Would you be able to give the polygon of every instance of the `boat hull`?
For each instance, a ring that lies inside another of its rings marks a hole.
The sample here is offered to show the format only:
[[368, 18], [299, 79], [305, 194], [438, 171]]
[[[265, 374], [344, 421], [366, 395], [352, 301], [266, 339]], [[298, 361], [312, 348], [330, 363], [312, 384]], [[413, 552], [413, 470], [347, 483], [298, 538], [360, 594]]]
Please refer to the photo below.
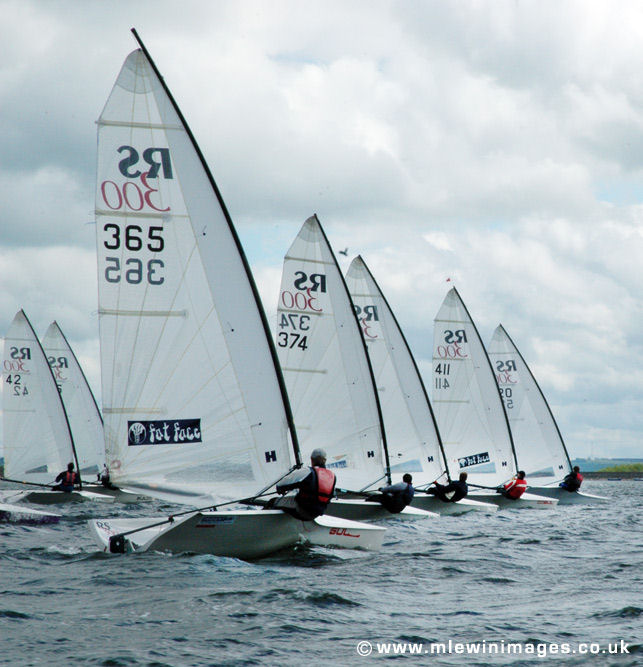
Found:
[[302, 522], [278, 510], [241, 510], [220, 512], [198, 512], [158, 526], [144, 528], [163, 520], [162, 516], [131, 519], [97, 519], [88, 522], [96, 541], [105, 551], [109, 551], [110, 536], [137, 529], [143, 529], [124, 538], [126, 551], [145, 551], [149, 550], [204, 553], [243, 559], [257, 559], [301, 542], [306, 542], [317, 545], [374, 550], [380, 549], [385, 529], [373, 526], [331, 517], [320, 517], [312, 522]]
[[22, 506], [0, 503], [0, 523], [8, 523], [26, 525], [37, 525], [58, 523], [62, 515], [33, 509]]
[[402, 512], [394, 514], [385, 509], [380, 503], [366, 501], [363, 499], [346, 499], [342, 498], [333, 500], [328, 506], [325, 515], [340, 518], [357, 521], [379, 521], [389, 519], [398, 519], [408, 521], [413, 521], [430, 518], [438, 518], [436, 511], [428, 511], [424, 508], [413, 506], [407, 506]]
[[542, 496], [558, 499], [560, 505], [580, 504], [584, 505], [601, 504], [610, 502], [610, 498], [582, 492], [578, 491], [571, 492], [559, 487], [529, 487], [530, 492]]
[[76, 490], [69, 493], [57, 491], [45, 490], [17, 490], [15, 491], [6, 491], [0, 492], [0, 500], [14, 502], [26, 502], [44, 505], [61, 504], [65, 504], [73, 502], [97, 501], [104, 502], [114, 502], [114, 498], [106, 495], [84, 490], [80, 491]]
[[519, 499], [515, 500], [509, 499], [500, 494], [479, 492], [470, 492], [468, 498], [497, 505], [499, 509], [554, 509], [558, 503], [558, 499], [542, 496], [527, 492], [522, 495]]
[[491, 513], [497, 512], [498, 506], [492, 503], [466, 498], [456, 502], [444, 502], [435, 496], [430, 494], [416, 493], [412, 502], [413, 506], [430, 512], [434, 512], [443, 515], [456, 515], [474, 511], [481, 511]]

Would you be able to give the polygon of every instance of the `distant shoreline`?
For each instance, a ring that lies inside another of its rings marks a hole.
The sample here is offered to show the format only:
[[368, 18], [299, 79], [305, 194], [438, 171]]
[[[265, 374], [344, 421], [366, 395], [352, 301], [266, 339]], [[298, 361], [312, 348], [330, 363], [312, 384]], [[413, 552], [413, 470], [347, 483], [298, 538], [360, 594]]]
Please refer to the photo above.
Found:
[[587, 479], [632, 479], [636, 478], [643, 479], [643, 472], [639, 471], [610, 472], [608, 471], [589, 471], [585, 472], [581, 471], [581, 474]]

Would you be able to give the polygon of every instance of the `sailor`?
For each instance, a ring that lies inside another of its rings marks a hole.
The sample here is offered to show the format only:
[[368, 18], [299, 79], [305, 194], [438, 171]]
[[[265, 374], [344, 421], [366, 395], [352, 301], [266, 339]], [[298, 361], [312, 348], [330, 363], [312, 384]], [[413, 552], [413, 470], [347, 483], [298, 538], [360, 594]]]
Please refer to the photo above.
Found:
[[521, 497], [527, 488], [527, 482], [525, 478], [525, 471], [519, 471], [516, 477], [503, 486], [497, 488], [496, 491], [509, 499], [516, 500]]
[[110, 478], [110, 474], [106, 464], [103, 464], [103, 468], [101, 472], [97, 476], [99, 481], [103, 487], [110, 489], [115, 489], [116, 487], [112, 485]]
[[583, 481], [583, 477], [580, 471], [579, 466], [574, 466], [572, 472], [569, 473], [560, 484], [559, 486], [564, 489], [570, 492], [578, 491], [580, 488]]
[[74, 465], [71, 461], [67, 466], [67, 470], [62, 472], [56, 477], [55, 481], [60, 483], [52, 487], [52, 490], [70, 493], [73, 491], [75, 486], [81, 487], [81, 482], [79, 474], [74, 471]]
[[434, 487], [427, 489], [426, 493], [429, 494], [434, 495], [439, 498], [444, 502], [456, 502], [465, 498], [468, 494], [468, 486], [466, 482], [468, 476], [466, 472], [461, 472], [457, 481], [452, 481], [447, 485], [443, 485], [433, 481]]
[[[326, 453], [323, 449], [317, 448], [311, 452], [311, 466], [306, 474], [305, 470], [295, 470], [275, 486], [278, 493], [285, 497], [275, 499], [267, 507], [283, 510], [303, 521], [310, 521], [325, 513], [328, 505], [333, 496], [336, 482], [335, 474], [326, 468]], [[286, 492], [297, 489], [297, 493], [286, 496]]]
[[380, 502], [385, 509], [394, 514], [402, 512], [406, 506], [410, 504], [414, 496], [414, 489], [412, 483], [412, 477], [409, 473], [405, 473], [400, 483], [385, 486], [379, 488], [380, 493], [369, 497], [368, 500]]

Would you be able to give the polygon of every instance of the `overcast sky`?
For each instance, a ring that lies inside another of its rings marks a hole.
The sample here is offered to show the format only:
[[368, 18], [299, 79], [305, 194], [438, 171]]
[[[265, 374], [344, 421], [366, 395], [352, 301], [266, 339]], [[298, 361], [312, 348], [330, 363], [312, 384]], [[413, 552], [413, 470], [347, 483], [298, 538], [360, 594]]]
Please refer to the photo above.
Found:
[[270, 319], [274, 323], [283, 256], [305, 218], [316, 211], [335, 249], [349, 248], [344, 270], [354, 254], [362, 254], [396, 313], [427, 381], [431, 370], [433, 319], [449, 287], [455, 283], [486, 343], [500, 321], [524, 355], [548, 399], [572, 456], [643, 456], [643, 4], [639, 1], [373, 1], [240, 0], [120, 1], [0, 0], [0, 336], [6, 331], [16, 311], [22, 307], [41, 336], [54, 318], [69, 338], [96, 393], [100, 395], [94, 212], [96, 122], [126, 55], [137, 46], [128, 29], [136, 27], [179, 104], [211, 167], [247, 252]]

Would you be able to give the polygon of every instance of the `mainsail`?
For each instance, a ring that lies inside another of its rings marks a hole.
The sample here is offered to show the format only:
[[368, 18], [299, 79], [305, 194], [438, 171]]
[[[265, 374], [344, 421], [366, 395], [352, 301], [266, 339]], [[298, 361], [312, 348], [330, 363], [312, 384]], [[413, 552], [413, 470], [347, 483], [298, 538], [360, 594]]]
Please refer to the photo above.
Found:
[[477, 330], [456, 289], [452, 288], [447, 294], [435, 320], [433, 362], [433, 406], [452, 477], [465, 470], [469, 474], [469, 482], [483, 485], [496, 486], [510, 479], [516, 472], [515, 454], [505, 411], [492, 368]]
[[571, 471], [571, 463], [561, 435], [549, 406], [539, 386], [524, 359], [503, 327], [499, 325], [494, 332], [489, 348], [489, 356], [495, 371], [496, 378], [505, 406], [520, 467], [524, 470], [531, 486], [535, 483], [550, 484], [558, 482]]
[[384, 478], [387, 464], [383, 428], [371, 369], [354, 310], [343, 277], [328, 241], [316, 216], [307, 219], [285, 256], [277, 315], [277, 350], [288, 389], [303, 454], [306, 458], [315, 447], [323, 447], [328, 453], [327, 466], [336, 471], [339, 485], [355, 490], [368, 486]]
[[293, 454], [289, 438], [289, 410], [267, 324], [250, 270], [223, 200], [184, 119], [144, 48], [128, 55], [98, 122], [98, 161], [96, 203], [102, 390], [107, 462], [114, 483], [169, 494], [210, 495], [219, 500], [249, 496], [278, 479], [291, 468]]
[[346, 282], [362, 329], [375, 379], [386, 430], [391, 469], [394, 481], [404, 473], [413, 473], [414, 485], [430, 483], [444, 475], [446, 468], [440, 438], [426, 391], [413, 356], [401, 329], [389, 305], [363, 259], [359, 255], [352, 262], [346, 275]]
[[3, 439], [5, 463], [5, 478], [40, 484], [52, 483], [56, 475], [66, 468], [69, 462], [74, 462], [77, 467], [72, 437], [63, 404], [49, 364], [36, 335], [25, 313], [21, 310], [16, 315], [5, 337], [3, 367]]
[[103, 421], [97, 405], [84, 373], [66, 338], [57, 323], [52, 322], [41, 342], [62, 399], [73, 437], [82, 479], [86, 481], [95, 476], [102, 468], [105, 461]]

